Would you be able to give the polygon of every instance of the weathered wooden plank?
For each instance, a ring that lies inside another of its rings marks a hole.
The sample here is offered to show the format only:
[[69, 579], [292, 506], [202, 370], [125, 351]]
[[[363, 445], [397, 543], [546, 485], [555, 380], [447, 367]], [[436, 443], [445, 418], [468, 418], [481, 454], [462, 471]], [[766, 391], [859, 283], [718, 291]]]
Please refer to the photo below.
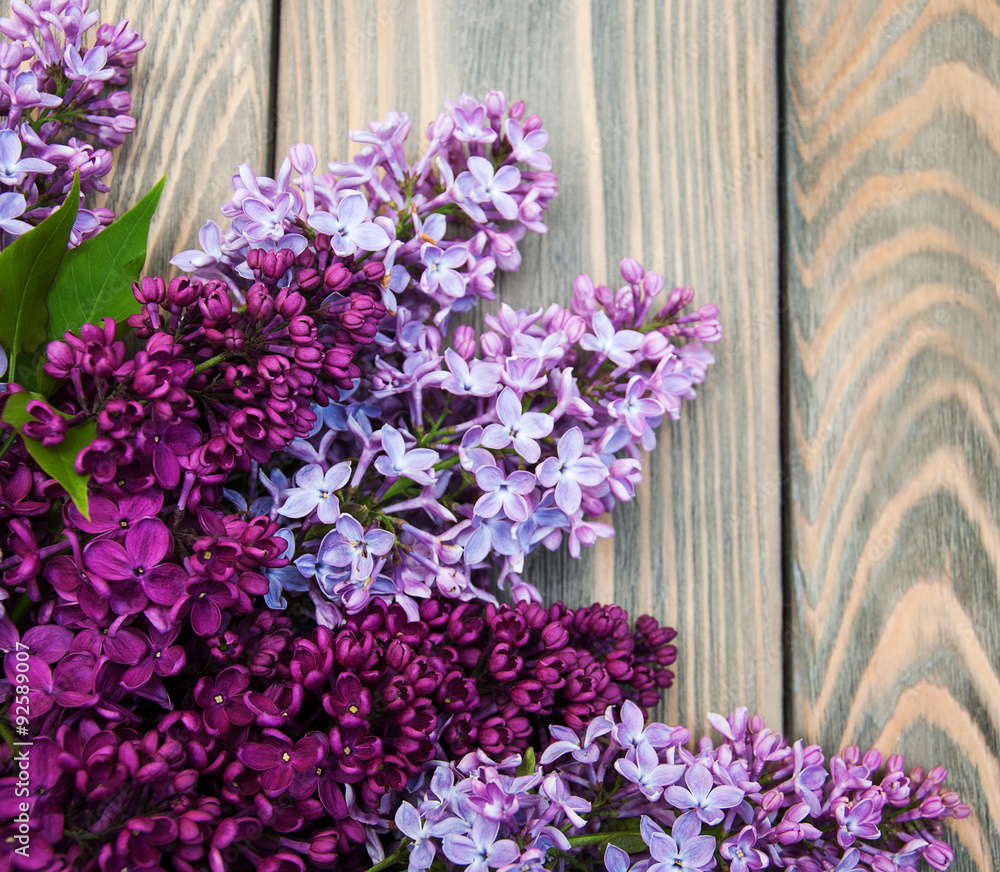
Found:
[[189, 0], [109, 0], [100, 4], [103, 22], [127, 18], [148, 42], [132, 74], [133, 113], [138, 127], [120, 151], [110, 178], [111, 190], [102, 203], [120, 213], [130, 207], [166, 172], [169, 176], [151, 231], [147, 273], [171, 269], [167, 262], [175, 252], [197, 246], [197, 232], [207, 219], [222, 221], [219, 208], [233, 194], [230, 179], [239, 162], [247, 161], [259, 168], [265, 166], [271, 145], [272, 0], [213, 0], [212, 4]]
[[794, 722], [814, 739], [906, 750], [912, 763], [948, 765], [952, 783], [972, 805], [974, 815], [953, 828], [957, 870], [997, 868], [1000, 858], [1000, 612], [998, 608], [1000, 545], [1000, 389], [995, 370], [1000, 332], [997, 298], [1000, 249], [1000, 7], [990, 2], [873, 0], [844, 3], [812, 0], [790, 4], [786, 20], [788, 136], [790, 438], [793, 480], [794, 640]]
[[354, 153], [347, 134], [393, 108], [408, 112], [419, 132], [446, 98], [498, 87], [524, 99], [545, 120], [561, 190], [551, 212], [548, 238], [527, 241], [521, 274], [503, 280], [501, 296], [513, 305], [531, 307], [568, 298], [573, 277], [583, 270], [609, 282], [620, 258], [629, 254], [666, 273], [669, 281], [697, 286], [701, 301], [719, 301], [726, 332], [720, 360], [700, 401], [686, 410], [684, 422], [666, 428], [637, 501], [617, 514], [618, 540], [575, 563], [563, 557], [542, 557], [529, 568], [547, 595], [572, 602], [609, 601], [668, 620], [680, 628], [679, 690], [671, 695], [665, 714], [699, 728], [707, 712], [746, 703], [777, 722], [781, 713], [780, 566], [778, 416], [775, 17], [772, 4], [695, 0], [677, 3], [495, 2], [313, 2], [283, 6], [279, 55], [278, 154], [299, 140], [313, 141], [324, 160]]

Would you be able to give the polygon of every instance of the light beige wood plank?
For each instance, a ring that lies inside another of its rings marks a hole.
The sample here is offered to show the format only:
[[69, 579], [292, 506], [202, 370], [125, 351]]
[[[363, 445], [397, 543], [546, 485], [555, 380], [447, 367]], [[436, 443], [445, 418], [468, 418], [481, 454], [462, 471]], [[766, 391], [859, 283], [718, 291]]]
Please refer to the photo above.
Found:
[[198, 229], [209, 219], [223, 222], [219, 207], [232, 195], [231, 177], [240, 162], [250, 162], [258, 172], [266, 171], [271, 137], [272, 0], [112, 0], [100, 4], [103, 22], [127, 18], [148, 42], [133, 70], [130, 89], [137, 128], [120, 151], [110, 178], [111, 191], [101, 202], [120, 214], [136, 202], [166, 172], [167, 184], [151, 229], [147, 273], [171, 269], [167, 262], [175, 252], [196, 246]]
[[851, 742], [905, 751], [911, 764], [948, 766], [951, 784], [971, 804], [974, 815], [952, 829], [957, 871], [1000, 867], [1000, 632], [998, 574], [1000, 559], [1000, 387], [995, 366], [1000, 348], [1000, 310], [997, 305], [1000, 252], [1000, 6], [973, 0], [859, 0], [847, 3], [811, 0], [792, 4], [786, 17], [788, 136], [790, 442], [793, 478], [794, 688], [792, 712], [796, 726], [830, 746]]
[[747, 704], [778, 724], [781, 716], [780, 566], [776, 164], [776, 80], [774, 4], [692, 0], [678, 3], [496, 2], [299, 2], [283, 7], [279, 71], [279, 154], [300, 139], [315, 143], [323, 159], [341, 159], [354, 152], [347, 133], [392, 108], [407, 112], [420, 132], [446, 98], [501, 88], [544, 118], [561, 190], [549, 213], [548, 237], [525, 241], [522, 272], [502, 280], [501, 297], [515, 306], [533, 307], [568, 298], [573, 277], [589, 270], [601, 281], [614, 281], [619, 259], [629, 254], [666, 273], [669, 281], [697, 286], [701, 301], [719, 301], [726, 332], [720, 359], [701, 398], [677, 425], [666, 425], [637, 501], [616, 513], [617, 541], [594, 550], [578, 563], [563, 556], [541, 556], [528, 569], [547, 595], [580, 605], [598, 598], [665, 619], [680, 629], [679, 690], [669, 695], [665, 715], [697, 728], [706, 724], [705, 713]]

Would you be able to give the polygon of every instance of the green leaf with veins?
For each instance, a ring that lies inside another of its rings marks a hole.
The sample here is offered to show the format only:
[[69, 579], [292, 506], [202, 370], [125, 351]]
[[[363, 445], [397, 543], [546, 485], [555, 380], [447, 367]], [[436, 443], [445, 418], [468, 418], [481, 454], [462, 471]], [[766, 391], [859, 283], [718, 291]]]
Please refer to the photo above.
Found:
[[109, 316], [119, 323], [141, 308], [131, 289], [132, 283], [138, 280], [146, 258], [149, 226], [165, 185], [165, 175], [135, 206], [98, 234], [66, 254], [48, 294], [48, 306], [51, 317], [48, 328], [49, 339], [61, 339], [66, 331], [77, 331], [83, 325]]
[[36, 350], [46, 338], [46, 327], [50, 314], [46, 302], [49, 291], [64, 259], [71, 232], [79, 207], [79, 177], [76, 173], [71, 189], [62, 205], [38, 225], [18, 238], [0, 254], [0, 344], [8, 354], [10, 374], [17, 373], [17, 355]]
[[[2, 421], [16, 430], [21, 436], [29, 453], [45, 473], [55, 479], [66, 491], [83, 516], [89, 520], [89, 505], [87, 491], [90, 475], [78, 473], [75, 468], [75, 461], [80, 452], [90, 445], [96, 437], [96, 423], [92, 420], [70, 427], [59, 445], [49, 447], [23, 433], [23, 426], [34, 418], [27, 410], [27, 404], [33, 400], [43, 400], [42, 395], [26, 392], [10, 394], [3, 409]], [[58, 412], [69, 421], [70, 416]]]

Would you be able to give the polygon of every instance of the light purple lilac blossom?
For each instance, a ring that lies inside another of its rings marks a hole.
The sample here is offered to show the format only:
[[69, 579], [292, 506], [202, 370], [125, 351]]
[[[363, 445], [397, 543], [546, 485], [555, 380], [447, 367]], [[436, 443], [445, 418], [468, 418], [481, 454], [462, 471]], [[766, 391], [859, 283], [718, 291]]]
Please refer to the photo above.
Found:
[[[529, 767], [520, 755], [496, 762], [477, 754], [437, 769], [428, 787], [419, 788], [406, 813], [414, 845], [399, 844], [398, 853], [410, 852], [411, 867], [423, 871], [443, 846], [446, 872], [499, 866], [502, 860], [562, 871], [602, 861], [607, 872], [706, 872], [718, 868], [747, 872], [768, 868], [805, 872], [914, 869], [922, 857], [936, 869], [947, 868], [952, 853], [941, 837], [941, 820], [968, 816], [969, 810], [954, 793], [939, 794], [944, 772], [935, 770], [932, 778], [915, 768], [906, 779], [898, 754], [884, 761], [880, 753], [849, 747], [826, 764], [812, 763], [823, 775], [812, 779], [822, 800], [814, 813], [798, 799], [795, 781], [802, 743], [792, 746], [741, 708], [728, 719], [712, 716], [724, 732], [720, 744], [702, 737], [695, 752], [688, 750], [689, 731], [655, 722], [645, 726], [637, 706], [625, 701], [618, 713], [613, 707], [590, 722], [585, 732], [552, 725], [552, 740]], [[448, 828], [449, 835], [436, 836], [432, 828]], [[812, 745], [807, 758], [823, 759]], [[514, 842], [522, 847], [514, 860]]]
[[[136, 126], [128, 92], [118, 89], [128, 81], [128, 75], [145, 43], [124, 21], [98, 27], [91, 47], [83, 43], [100, 18], [97, 10], [88, 10], [88, 0], [36, 1], [33, 6], [17, 1], [10, 6], [9, 17], [0, 18], [0, 33], [4, 38], [0, 73], [0, 247], [5, 246], [55, 211], [69, 193], [75, 172], [79, 172], [81, 194], [109, 191], [102, 178], [111, 170], [111, 153]], [[109, 209], [80, 208], [70, 238], [73, 246], [98, 232], [115, 217]]]

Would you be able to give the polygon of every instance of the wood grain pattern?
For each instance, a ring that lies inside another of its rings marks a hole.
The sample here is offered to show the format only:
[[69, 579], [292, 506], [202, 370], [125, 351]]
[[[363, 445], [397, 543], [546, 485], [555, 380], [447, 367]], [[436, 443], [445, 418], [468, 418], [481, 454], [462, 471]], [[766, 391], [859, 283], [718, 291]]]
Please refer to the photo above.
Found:
[[707, 712], [748, 704], [778, 724], [781, 718], [779, 397], [778, 392], [775, 14], [771, 3], [738, 4], [733, 0], [621, 4], [567, 0], [504, 3], [303, 1], [283, 5], [279, 51], [278, 156], [298, 140], [314, 142], [323, 159], [342, 159], [356, 150], [347, 135], [393, 108], [407, 112], [420, 132], [447, 98], [502, 87], [544, 118], [560, 186], [546, 238], [526, 241], [522, 273], [502, 279], [501, 297], [513, 305], [531, 308], [568, 298], [573, 277], [583, 270], [611, 282], [620, 257], [633, 255], [677, 283], [695, 285], [702, 301], [718, 301], [727, 330], [721, 359], [699, 401], [686, 409], [682, 423], [666, 427], [637, 500], [615, 514], [618, 537], [577, 562], [558, 556], [537, 558], [529, 569], [545, 594], [572, 602], [615, 601], [636, 613], [650, 612], [680, 628], [679, 691], [670, 695], [665, 716], [701, 729]]
[[176, 252], [197, 246], [197, 232], [209, 218], [221, 223], [220, 207], [232, 194], [230, 179], [240, 161], [263, 169], [271, 150], [272, 0], [108, 0], [100, 3], [103, 22], [127, 18], [148, 42], [132, 74], [133, 115], [139, 124], [117, 156], [110, 193], [100, 202], [120, 214], [136, 202], [166, 172], [169, 178], [151, 229], [147, 273], [169, 270], [168, 260]]
[[957, 870], [1000, 868], [1000, 621], [998, 575], [1000, 564], [1000, 388], [995, 367], [1000, 339], [1000, 122], [1000, 6], [974, 0], [914, 2], [809, 0], [791, 4], [785, 22], [787, 40], [789, 337], [789, 441], [792, 449], [794, 602], [792, 718], [797, 727], [830, 747], [851, 742], [905, 751], [918, 761], [948, 766], [951, 783], [971, 804], [974, 815], [952, 828]]
[[[701, 730], [707, 712], [745, 704], [831, 748], [850, 742], [906, 751], [912, 762], [946, 764], [974, 814], [953, 828], [957, 870], [1000, 870], [1000, 381], [996, 370], [1000, 321], [1000, 5], [981, 0], [793, 0], [779, 22], [773, 3], [702, 0], [614, 3], [579, 0], [478, 0], [283, 0], [278, 35], [272, 31], [278, 0], [115, 0], [101, 4], [105, 20], [127, 15], [151, 42], [134, 73], [137, 132], [118, 159], [108, 204], [122, 212], [166, 170], [171, 174], [151, 240], [150, 271], [164, 269], [171, 254], [194, 245], [198, 229], [230, 195], [229, 177], [241, 161], [272, 174], [289, 144], [310, 140], [326, 160], [354, 153], [348, 134], [395, 107], [411, 115], [417, 135], [448, 97], [501, 87], [544, 117], [562, 190], [550, 211], [550, 234], [525, 241], [523, 271], [500, 281], [502, 299], [528, 309], [566, 298], [578, 271], [612, 282], [619, 258], [630, 254], [719, 304], [726, 335], [708, 384], [679, 424], [666, 426], [636, 501], [615, 513], [618, 536], [575, 562], [563, 554], [538, 556], [529, 569], [546, 594], [576, 604], [599, 600], [654, 614], [680, 628], [677, 687], [661, 715]], [[784, 467], [790, 472], [792, 635], [782, 638], [781, 503]], [[779, 256], [787, 261], [786, 348], [779, 348]], [[782, 712], [782, 665], [790, 655], [791, 711]], [[782, 63], [788, 125], [780, 128], [776, 103]], [[787, 156], [786, 199], [778, 202], [778, 150]], [[790, 456], [778, 457], [783, 403]], [[775, 28], [783, 27], [786, 58], [776, 57]], [[779, 207], [788, 221], [784, 250], [778, 237]]]

